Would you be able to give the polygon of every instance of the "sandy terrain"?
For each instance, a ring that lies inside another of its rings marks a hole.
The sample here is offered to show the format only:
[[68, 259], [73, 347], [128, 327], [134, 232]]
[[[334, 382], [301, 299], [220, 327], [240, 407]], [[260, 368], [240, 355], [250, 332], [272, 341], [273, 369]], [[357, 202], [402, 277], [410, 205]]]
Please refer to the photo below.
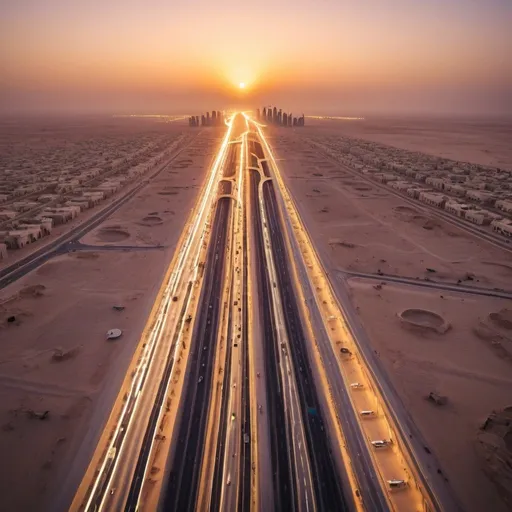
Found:
[[414, 207], [399, 198], [360, 179], [318, 156], [317, 152], [288, 136], [277, 145], [279, 155], [285, 159], [281, 166], [289, 179], [293, 194], [303, 207], [301, 212], [311, 224], [324, 245], [324, 255], [333, 269], [372, 273], [382, 273], [456, 284], [460, 280], [465, 284], [492, 288], [496, 287], [512, 290], [512, 266], [509, 253], [480, 241], [453, 226], [429, 217], [429, 213], [420, 206]]
[[[429, 448], [439, 459], [444, 473], [452, 484], [467, 510], [506, 510], [496, 489], [485, 475], [475, 453], [478, 428], [492, 411], [512, 404], [512, 331], [498, 326], [487, 316], [511, 305], [507, 301], [450, 293], [443, 290], [421, 291], [418, 287], [384, 284], [380, 290], [379, 281], [351, 278], [350, 283], [352, 297], [371, 342], [389, 373], [397, 390], [429, 444]], [[343, 270], [376, 274], [382, 273], [454, 284], [460, 281], [467, 285], [512, 290], [512, 266], [509, 253], [473, 238], [454, 227], [430, 218], [420, 207], [416, 208], [352, 175], [325, 159], [290, 131], [280, 130], [273, 140], [280, 166], [307, 226], [335, 286], [340, 286]], [[448, 397], [447, 406], [435, 406], [424, 398], [432, 390]], [[406, 312], [405, 317], [424, 326], [414, 326], [399, 319], [398, 315], [407, 309], [420, 310]], [[432, 311], [440, 316], [431, 315], [421, 310]]]
[[322, 134], [329, 135], [338, 134], [344, 136], [360, 138], [408, 150], [421, 152], [455, 160], [508, 169], [512, 169], [512, 149], [510, 143], [512, 136], [512, 120], [506, 120], [436, 119], [403, 119], [370, 118], [362, 120], [348, 121], [307, 119], [304, 133], [318, 135]]
[[[95, 428], [100, 433], [143, 328], [187, 215], [190, 210], [220, 135], [212, 131], [201, 134], [195, 143], [182, 154], [182, 161], [160, 175], [157, 181], [145, 188], [119, 211], [86, 237], [89, 244], [98, 243], [98, 247], [59, 256], [0, 292], [0, 448], [3, 458], [3, 468], [0, 486], [4, 508], [8, 510], [40, 510], [49, 508], [63, 478], [78, 462], [73, 463], [75, 454], [86, 433]], [[105, 249], [103, 245], [153, 246], [147, 250]], [[123, 329], [122, 337], [115, 341], [106, 341], [106, 331], [112, 328]], [[46, 419], [37, 417], [48, 410]], [[112, 306], [125, 306], [120, 312]]]
[[[443, 471], [460, 497], [466, 511], [492, 510], [497, 512], [508, 510], [499, 498], [495, 487], [485, 477], [475, 451], [475, 442], [479, 429], [492, 410], [512, 405], [512, 360], [495, 353], [490, 336], [483, 335], [481, 322], [496, 330], [496, 326], [487, 316], [511, 305], [509, 301], [468, 297], [457, 294], [443, 293], [444, 299], [440, 300], [437, 292], [425, 292], [394, 285], [385, 285], [377, 292], [372, 283], [354, 279], [350, 281], [351, 294], [369, 336], [405, 405], [424, 435], [430, 450], [438, 457]], [[452, 327], [443, 334], [431, 329], [409, 329], [396, 316], [408, 307], [436, 312]], [[437, 406], [425, 399], [431, 391], [447, 397], [447, 405]], [[504, 345], [512, 358], [512, 329], [497, 329], [507, 340]]]
[[[52, 240], [57, 235], [80, 223], [125, 193], [142, 179], [154, 171], [180, 148], [188, 143], [196, 133], [187, 129], [183, 122], [167, 123], [135, 118], [66, 118], [58, 119], [5, 121], [0, 123], [0, 226], [2, 241], [7, 240], [9, 257], [0, 266], [9, 265]], [[49, 236], [45, 226], [41, 231], [42, 218], [49, 216], [55, 208], [78, 208], [79, 216], [73, 220], [53, 217], [53, 231]], [[26, 221], [39, 232], [36, 237], [41, 239], [22, 248], [18, 239], [9, 239], [11, 231], [27, 230]]]
[[[137, 200], [128, 202], [110, 217], [109, 220], [88, 234], [81, 240], [82, 244], [137, 246], [155, 246], [160, 245], [167, 246], [176, 242], [180, 232], [169, 228], [176, 223], [175, 218], [177, 213], [191, 207], [193, 199], [201, 186], [205, 168], [207, 168], [213, 156], [215, 147], [218, 143], [215, 137], [209, 138], [205, 137], [198, 141], [178, 157], [166, 171], [158, 176], [137, 196]], [[178, 217], [178, 223], [183, 222]]]

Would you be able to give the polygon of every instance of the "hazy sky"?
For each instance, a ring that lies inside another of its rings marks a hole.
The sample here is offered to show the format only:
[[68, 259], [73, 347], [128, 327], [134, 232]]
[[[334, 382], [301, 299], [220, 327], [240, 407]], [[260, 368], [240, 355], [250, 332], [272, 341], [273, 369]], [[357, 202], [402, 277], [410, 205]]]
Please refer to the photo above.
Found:
[[[278, 102], [284, 107], [309, 113], [351, 114], [417, 112], [512, 113], [512, 0], [255, 0], [250, 2], [227, 0], [0, 0], [0, 108], [4, 110], [80, 110], [116, 112], [188, 113], [207, 107], [223, 108], [232, 105]], [[247, 84], [243, 93], [238, 87], [239, 81]]]

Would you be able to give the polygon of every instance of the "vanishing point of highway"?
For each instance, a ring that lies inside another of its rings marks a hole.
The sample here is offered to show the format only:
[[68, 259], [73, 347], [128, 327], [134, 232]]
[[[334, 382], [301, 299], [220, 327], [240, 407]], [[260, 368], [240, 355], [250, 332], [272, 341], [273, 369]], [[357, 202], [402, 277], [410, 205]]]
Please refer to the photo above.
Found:
[[265, 126], [257, 123], [246, 113], [235, 113], [227, 120], [223, 139], [185, 227], [111, 413], [70, 508], [77, 511], [123, 510], [324, 511], [427, 511], [456, 509], [451, 498], [424, 462], [423, 455], [407, 430], [407, 415], [374, 364], [368, 347], [354, 326], [344, 299], [331, 285], [278, 167]]

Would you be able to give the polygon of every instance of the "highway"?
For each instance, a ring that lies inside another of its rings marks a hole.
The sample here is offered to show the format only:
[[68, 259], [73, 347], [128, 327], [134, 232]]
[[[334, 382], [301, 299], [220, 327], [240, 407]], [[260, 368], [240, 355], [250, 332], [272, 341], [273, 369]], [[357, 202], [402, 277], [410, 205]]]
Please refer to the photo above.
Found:
[[[335, 295], [286, 188], [263, 129], [247, 115], [238, 113], [228, 117], [226, 132], [182, 237], [111, 414], [70, 510], [213, 510], [340, 511], [437, 510], [440, 493], [415, 457], [417, 446], [406, 440], [402, 414], [387, 381], [369, 358], [365, 338], [344, 300]], [[388, 450], [376, 451], [371, 440], [393, 439]], [[372, 420], [361, 418], [361, 410], [372, 410]], [[389, 481], [403, 482], [395, 493]], [[355, 392], [350, 383], [362, 382], [361, 389]]]
[[[299, 214], [300, 206], [293, 201], [281, 176], [276, 160], [260, 125], [255, 123], [263, 143], [267, 160], [271, 165], [273, 177], [279, 185], [281, 210], [286, 212], [287, 225], [296, 241], [313, 294], [313, 300], [319, 311], [335, 355], [322, 361], [329, 379], [337, 374], [341, 376], [346, 387], [350, 390], [351, 383], [357, 382], [361, 384], [357, 391], [351, 390], [351, 406], [358, 415], [362, 441], [367, 442], [378, 439], [392, 439], [387, 449], [378, 451], [370, 447], [371, 461], [387, 500], [389, 508], [399, 510], [458, 510], [457, 501], [452, 492], [433, 469], [432, 459], [427, 461], [421, 444], [422, 438], [389, 382], [389, 378], [380, 367], [361, 326], [358, 322], [346, 290], [337, 287], [334, 291]], [[366, 419], [360, 414], [362, 410], [370, 412], [371, 419]], [[357, 452], [351, 454], [351, 461], [355, 460]], [[366, 488], [364, 480], [358, 484]], [[345, 353], [339, 351], [344, 346]], [[341, 424], [342, 430], [347, 425]]]
[[[71, 505], [71, 510], [101, 510], [107, 508], [122, 508], [130, 495], [132, 506], [140, 497], [134, 495], [135, 488], [131, 480], [136, 470], [148, 471], [149, 457], [145, 465], [140, 458], [141, 454], [152, 454], [159, 439], [154, 435], [148, 451], [148, 427], [161, 425], [160, 417], [155, 423], [154, 405], [162, 399], [162, 385], [168, 389], [171, 382], [180, 382], [180, 366], [187, 355], [186, 342], [190, 336], [191, 325], [187, 317], [194, 312], [195, 293], [189, 293], [190, 286], [196, 287], [202, 277], [200, 259], [203, 255], [210, 235], [211, 218], [222, 167], [226, 157], [231, 130], [229, 125], [214, 163], [207, 177], [197, 201], [178, 243], [178, 247], [162, 284], [149, 319], [126, 375], [109, 419], [99, 440], [88, 467]], [[169, 398], [165, 407], [160, 403], [158, 416], [162, 416], [168, 408]], [[170, 355], [174, 362], [169, 376], [167, 364]], [[136, 478], [140, 482], [142, 478], [140, 471]]]

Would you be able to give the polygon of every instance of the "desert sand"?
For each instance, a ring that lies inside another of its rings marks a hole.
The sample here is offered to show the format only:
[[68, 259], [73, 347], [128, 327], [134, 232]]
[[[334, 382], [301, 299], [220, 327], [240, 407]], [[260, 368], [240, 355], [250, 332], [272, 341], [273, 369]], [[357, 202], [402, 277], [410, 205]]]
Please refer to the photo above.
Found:
[[412, 118], [390, 118], [368, 117], [367, 119], [348, 121], [307, 119], [305, 133], [310, 134], [338, 135], [359, 138], [408, 150], [460, 161], [508, 169], [512, 169], [512, 149], [510, 145], [512, 134], [512, 121], [505, 119], [490, 119]]
[[[100, 434], [142, 331], [178, 239], [222, 133], [214, 130], [201, 132], [195, 142], [173, 164], [120, 209], [81, 241], [86, 246], [53, 259], [0, 292], [0, 448], [3, 458], [3, 468], [0, 486], [4, 508], [8, 510], [32, 510], [51, 509], [52, 500], [60, 493], [59, 483], [73, 471], [79, 480], [89, 461], [74, 459], [88, 432]], [[113, 328], [122, 329], [120, 339], [107, 341], [106, 332]]]
[[[510, 253], [477, 239], [455, 227], [429, 217], [428, 211], [411, 205], [347, 172], [308, 143], [308, 137], [321, 138], [322, 133], [334, 134], [333, 121], [315, 121], [314, 125], [300, 130], [274, 130], [273, 145], [287, 183], [335, 287], [347, 283], [353, 303], [370, 340], [398, 393], [440, 464], [439, 470], [446, 476], [466, 510], [507, 510], [497, 488], [484, 473], [486, 463], [476, 455], [477, 437], [485, 420], [491, 412], [512, 405], [512, 330], [495, 315], [512, 306], [508, 300], [451, 292], [440, 289], [427, 290], [414, 285], [415, 280], [512, 290], [512, 268]], [[428, 141], [420, 146], [419, 138], [413, 137], [416, 150], [441, 152], [444, 143]], [[413, 282], [407, 285], [388, 283], [382, 273], [411, 278]], [[439, 406], [426, 399], [430, 391], [447, 398], [447, 404]], [[353, 272], [371, 274], [378, 279], [354, 278]], [[356, 125], [347, 123], [339, 132], [344, 137]], [[406, 148], [412, 144], [406, 133], [399, 145]], [[472, 162], [470, 151], [458, 154], [458, 158]], [[487, 140], [485, 136], [474, 144], [486, 148]], [[385, 137], [382, 126], [374, 137]], [[442, 142], [442, 133], [435, 136]]]

